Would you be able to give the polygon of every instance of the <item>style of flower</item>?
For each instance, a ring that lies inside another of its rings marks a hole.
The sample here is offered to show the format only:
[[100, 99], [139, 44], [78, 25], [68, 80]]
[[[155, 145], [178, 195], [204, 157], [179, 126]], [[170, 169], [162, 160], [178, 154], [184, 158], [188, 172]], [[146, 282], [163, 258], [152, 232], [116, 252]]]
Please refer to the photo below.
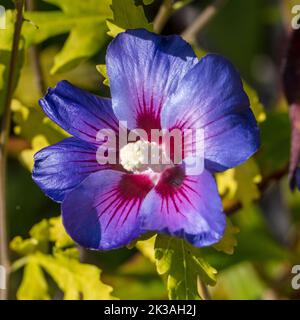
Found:
[[[167, 234], [185, 239], [197, 247], [209, 246], [219, 241], [223, 237], [226, 221], [213, 174], [239, 165], [255, 153], [259, 145], [259, 131], [239, 74], [229, 61], [219, 55], [209, 54], [198, 60], [190, 46], [179, 36], [160, 36], [141, 29], [122, 32], [112, 41], [107, 50], [106, 61], [112, 99], [96, 96], [77, 88], [65, 81], [59, 82], [55, 88], [49, 89], [45, 97], [39, 102], [47, 116], [72, 136], [54, 145], [47, 147], [36, 154], [33, 172], [33, 178], [47, 196], [61, 203], [63, 223], [70, 236], [82, 246], [94, 249], [107, 250], [124, 246], [148, 231]], [[109, 128], [118, 135], [119, 121], [126, 121], [129, 129], [141, 128], [149, 134], [152, 129], [183, 130], [189, 128], [204, 130], [204, 171], [190, 176], [185, 159], [179, 164], [161, 167], [157, 171], [154, 166], [140, 166], [137, 154], [152, 141], [141, 141], [129, 144], [121, 150], [115, 150], [119, 160], [117, 164], [100, 164], [97, 160], [97, 151], [102, 142], [98, 141], [97, 134], [100, 130]]]

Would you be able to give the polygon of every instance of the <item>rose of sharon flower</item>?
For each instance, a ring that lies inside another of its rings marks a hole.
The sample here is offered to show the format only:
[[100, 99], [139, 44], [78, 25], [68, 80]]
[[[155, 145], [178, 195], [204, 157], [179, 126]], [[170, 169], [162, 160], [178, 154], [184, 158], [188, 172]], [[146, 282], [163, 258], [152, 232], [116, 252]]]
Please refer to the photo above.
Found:
[[[120, 33], [111, 43], [107, 51], [106, 61], [112, 99], [98, 97], [75, 87], [63, 80], [53, 89], [49, 89], [45, 97], [39, 102], [47, 116], [73, 136], [40, 151], [35, 156], [33, 178], [47, 196], [62, 204], [63, 225], [74, 241], [87, 248], [105, 250], [122, 247], [149, 230], [183, 238], [198, 247], [209, 246], [219, 241], [223, 235], [226, 222], [216, 184], [212, 173], [234, 167], [245, 161], [259, 148], [259, 131], [238, 73], [229, 61], [219, 55], [209, 54], [199, 61], [190, 46], [179, 36], [161, 36], [139, 29]], [[189, 175], [184, 158], [181, 164], [166, 166], [156, 170], [155, 166], [140, 166], [139, 152], [152, 141], [141, 141], [129, 144], [116, 152], [119, 160], [117, 164], [100, 164], [96, 155], [100, 143], [96, 138], [99, 130], [108, 128], [118, 133], [119, 121], [126, 121], [129, 129], [141, 128], [149, 133], [153, 129], [183, 129], [190, 128], [204, 130], [204, 170], [199, 174]]]

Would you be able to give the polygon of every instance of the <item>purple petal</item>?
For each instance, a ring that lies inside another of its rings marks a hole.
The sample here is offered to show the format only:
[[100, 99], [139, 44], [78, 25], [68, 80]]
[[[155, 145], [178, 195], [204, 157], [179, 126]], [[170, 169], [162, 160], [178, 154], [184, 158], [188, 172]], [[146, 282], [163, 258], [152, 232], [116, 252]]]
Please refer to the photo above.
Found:
[[223, 213], [221, 200], [218, 194], [216, 184], [213, 177], [208, 171], [204, 171], [201, 175], [195, 176], [186, 176], [183, 166], [179, 166], [165, 171], [156, 187], [149, 192], [144, 201], [141, 210], [141, 224], [143, 229], [149, 231], [156, 231], [183, 238], [190, 242], [195, 246], [200, 247], [212, 245], [220, 240], [224, 232], [226, 221]]
[[34, 180], [47, 196], [58, 202], [62, 201], [67, 193], [79, 184], [90, 174], [100, 170], [106, 169], [109, 167], [98, 164], [96, 156], [97, 147], [94, 145], [72, 137], [73, 138], [67, 138], [57, 144], [47, 147], [36, 153], [34, 159], [35, 161], [32, 175]]
[[97, 143], [96, 138], [97, 134], [100, 129], [111, 129], [117, 132], [118, 128], [118, 122], [111, 108], [111, 100], [106, 98], [99, 97], [89, 93], [72, 85], [66, 81], [60, 81], [55, 88], [49, 88], [47, 93], [44, 98], [39, 101], [40, 104], [47, 116], [59, 125], [59, 126], [72, 135], [76, 137], [92, 143]]
[[191, 47], [180, 36], [160, 36], [141, 29], [136, 30], [129, 30], [125, 33], [121, 33], [113, 40], [108, 49], [106, 58], [108, 77], [109, 75], [113, 108], [115, 113], [119, 120], [127, 121], [129, 129], [137, 128], [144, 129], [148, 134], [150, 129], [156, 129], [160, 128], [160, 111], [165, 102], [166, 98], [176, 91], [179, 82], [182, 78], [198, 61]]
[[87, 178], [75, 189], [67, 195], [62, 205], [62, 213], [64, 225], [67, 231], [74, 241], [85, 247], [94, 249], [107, 250], [121, 247], [128, 244], [142, 233], [138, 221], [141, 204], [144, 198], [153, 186], [147, 175], [141, 175], [126, 174], [116, 171], [108, 170], [92, 174]]
[[181, 82], [175, 95], [167, 102], [166, 107], [162, 110], [161, 119], [163, 128], [197, 129], [204, 128], [204, 138], [205, 164], [207, 169], [215, 171], [221, 171], [238, 165], [248, 159], [259, 148], [259, 132], [255, 118], [249, 106], [249, 99], [244, 91], [240, 77], [238, 73], [230, 62], [221, 56], [210, 54], [205, 57], [192, 69], [188, 73]]

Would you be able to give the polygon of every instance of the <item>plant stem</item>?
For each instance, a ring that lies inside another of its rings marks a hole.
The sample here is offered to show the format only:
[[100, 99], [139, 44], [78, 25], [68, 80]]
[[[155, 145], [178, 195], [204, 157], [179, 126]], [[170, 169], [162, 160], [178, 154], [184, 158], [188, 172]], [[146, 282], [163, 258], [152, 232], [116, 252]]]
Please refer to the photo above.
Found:
[[203, 300], [212, 300], [210, 293], [208, 289], [208, 288], [204, 282], [204, 281], [199, 278], [199, 282], [198, 280], [199, 285], [200, 289], [199, 287], [200, 294]]
[[173, 12], [173, 1], [171, 0], [163, 0], [163, 2], [156, 17], [155, 18], [153, 24], [154, 31], [157, 33], [161, 33], [169, 18]]
[[207, 6], [200, 14], [192, 24], [182, 33], [182, 37], [188, 42], [192, 44], [195, 43], [197, 35], [208, 23], [218, 12], [223, 5], [225, 4], [226, 0], [215, 0], [212, 4]]
[[[10, 107], [13, 94], [15, 75], [18, 59], [20, 38], [23, 19], [23, 14], [24, 0], [15, 0], [16, 13], [16, 17], [12, 47], [7, 84], [7, 90], [4, 105], [3, 115], [0, 136], [0, 264], [6, 268], [6, 285], [8, 289], [9, 260], [8, 247], [7, 230], [6, 197], [6, 187], [7, 147], [10, 129], [11, 113], [11, 109]], [[7, 290], [0, 290], [0, 300], [3, 300], [7, 299]]]
[[[35, 75], [36, 84], [40, 94], [42, 95], [45, 93], [46, 89], [46, 85], [44, 79], [43, 72], [40, 61], [40, 54], [39, 47], [36, 45], [31, 45], [29, 49], [30, 58], [30, 62], [32, 65], [33, 70]], [[35, 0], [26, 0], [26, 7], [27, 11], [33, 11], [36, 9], [36, 5]]]

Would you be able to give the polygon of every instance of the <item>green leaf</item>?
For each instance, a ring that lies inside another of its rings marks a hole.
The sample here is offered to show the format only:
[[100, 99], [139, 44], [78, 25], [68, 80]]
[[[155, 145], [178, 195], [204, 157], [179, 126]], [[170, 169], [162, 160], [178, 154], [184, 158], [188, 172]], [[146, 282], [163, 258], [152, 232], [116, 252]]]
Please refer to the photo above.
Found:
[[33, 226], [29, 233], [31, 237], [24, 240], [22, 237], [18, 236], [13, 239], [10, 244], [10, 248], [14, 251], [21, 255], [28, 255], [38, 251], [44, 252], [48, 252], [49, 248], [49, 226], [48, 221], [45, 219], [39, 223]]
[[217, 271], [207, 263], [203, 257], [199, 248], [195, 248], [184, 240], [163, 235], [158, 235], [155, 242], [155, 254], [157, 270], [159, 274], [166, 276], [168, 293], [170, 299], [182, 299], [186, 300], [193, 299], [199, 299], [199, 294], [197, 288], [198, 277], [207, 284], [214, 285], [216, 281], [216, 275]]
[[260, 194], [257, 184], [261, 181], [261, 175], [258, 167], [254, 159], [252, 158], [243, 164], [235, 168], [235, 172], [234, 176], [238, 186], [236, 192], [236, 198], [239, 199], [244, 206], [248, 206], [255, 200], [259, 198]]
[[257, 94], [255, 90], [250, 87], [244, 80], [243, 83], [244, 89], [248, 96], [250, 101], [250, 105], [253, 112], [257, 121], [260, 122], [261, 122], [265, 121], [266, 117], [266, 115], [263, 104], [261, 103]]
[[230, 219], [228, 217], [227, 220], [226, 229], [223, 237], [218, 243], [213, 246], [217, 251], [220, 251], [229, 254], [233, 254], [234, 252], [234, 248], [237, 244], [237, 241], [235, 236], [238, 232], [239, 234], [239, 228], [236, 227], [232, 224]]
[[247, 162], [233, 169], [230, 169], [222, 173], [218, 173], [216, 176], [218, 187], [220, 193], [223, 197], [224, 203], [227, 200], [236, 200], [241, 202], [244, 206], [248, 206], [255, 200], [259, 198], [260, 194], [258, 187], [258, 184], [261, 180], [261, 175], [258, 167], [254, 159], [250, 158]]
[[194, 1], [195, 0], [183, 0], [179, 1], [176, 1], [173, 5], [173, 10], [179, 10], [186, 6]]
[[97, 53], [106, 42], [106, 37], [107, 29], [105, 21], [112, 17], [109, 6], [112, 0], [102, 0], [101, 3], [97, 0], [76, 1], [72, 0], [43, 0], [58, 7], [63, 11], [35, 12], [26, 12], [24, 17], [32, 22], [24, 25], [23, 33], [27, 41], [27, 45], [43, 42], [50, 37], [66, 33], [70, 33], [61, 51], [55, 56], [54, 65], [51, 70], [52, 74], [69, 70], [75, 67], [82, 61], [91, 57]]
[[36, 152], [45, 147], [51, 144], [57, 143], [59, 141], [68, 136], [68, 134], [66, 133], [53, 122], [43, 114], [40, 108], [28, 107], [24, 105], [17, 100], [13, 100], [12, 104], [13, 118], [14, 122], [16, 125], [14, 128], [14, 133], [24, 138], [30, 142], [31, 142], [32, 149], [27, 149], [21, 152], [19, 156], [21, 162], [31, 171], [33, 166], [33, 156]]
[[49, 219], [49, 223], [50, 227], [49, 230], [50, 240], [55, 243], [55, 247], [58, 248], [63, 248], [68, 247], [75, 244], [74, 243], [74, 242], [66, 232], [64, 227], [62, 223], [62, 219], [61, 216]]
[[42, 270], [38, 264], [32, 259], [27, 264], [24, 269], [24, 273], [22, 281], [20, 286], [17, 292], [17, 300], [49, 300], [50, 298], [48, 291], [48, 285]]
[[21, 236], [15, 236], [10, 243], [10, 249], [16, 252], [20, 255], [28, 255], [35, 252], [37, 250], [38, 246], [38, 242], [37, 240], [32, 238], [24, 240]]
[[156, 239], [156, 235], [155, 235], [148, 239], [142, 240], [137, 241], [136, 246], [137, 249], [146, 257], [152, 262], [155, 262], [155, 253], [154, 248]]
[[[42, 270], [46, 271], [56, 283], [59, 288], [63, 291], [65, 299], [85, 299], [89, 300], [108, 299], [113, 299], [111, 294], [112, 288], [100, 281], [101, 271], [97, 266], [79, 263], [79, 254], [74, 242], [67, 236], [62, 225], [60, 217], [50, 219], [50, 221], [44, 220], [34, 226], [30, 232], [31, 238], [23, 240], [21, 237], [14, 238], [10, 245], [11, 249], [25, 256], [13, 263], [12, 270], [16, 270], [25, 265], [23, 280], [17, 295], [19, 299], [50, 299], [47, 290], [47, 285]], [[53, 255], [47, 254], [49, 250], [44, 250], [45, 245], [49, 246], [50, 242], [54, 242]], [[28, 289], [32, 280], [33, 289]]]
[[90, 300], [99, 300], [112, 299], [111, 293], [113, 289], [109, 286], [104, 284], [100, 281], [101, 272], [102, 271], [95, 266], [81, 263], [74, 259], [70, 259], [62, 255], [54, 258], [52, 256], [40, 254], [36, 254], [35, 258], [37, 262], [53, 279], [64, 293], [64, 299], [69, 300], [77, 300], [81, 299]]
[[148, 21], [146, 17], [142, 6], [135, 6], [134, 0], [112, 0], [111, 9], [113, 13], [113, 19], [108, 19], [107, 24], [109, 30], [108, 35], [114, 37], [119, 33], [129, 29], [143, 28], [152, 31], [154, 27]]
[[97, 71], [101, 74], [104, 78], [103, 84], [107, 86], [111, 85], [109, 83], [109, 79], [107, 73], [106, 65], [104, 64], [100, 64], [96, 66]]
[[30, 236], [38, 241], [42, 242], [46, 242], [49, 241], [49, 224], [47, 220], [45, 219], [42, 220], [42, 221], [34, 225], [30, 231], [29, 232]]

